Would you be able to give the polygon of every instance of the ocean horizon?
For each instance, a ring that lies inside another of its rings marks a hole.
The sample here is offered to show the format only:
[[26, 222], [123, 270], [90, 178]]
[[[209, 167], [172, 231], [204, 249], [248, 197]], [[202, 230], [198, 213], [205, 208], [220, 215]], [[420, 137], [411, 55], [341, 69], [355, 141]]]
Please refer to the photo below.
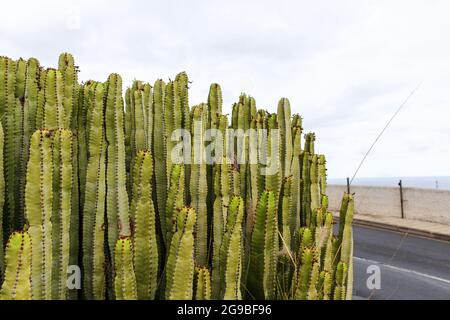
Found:
[[[450, 190], [450, 176], [421, 176], [419, 177], [369, 177], [355, 178], [351, 185], [383, 186], [397, 187], [401, 179], [403, 187], [413, 187], [433, 189]], [[346, 178], [328, 178], [328, 184], [346, 185], [347, 181]]]

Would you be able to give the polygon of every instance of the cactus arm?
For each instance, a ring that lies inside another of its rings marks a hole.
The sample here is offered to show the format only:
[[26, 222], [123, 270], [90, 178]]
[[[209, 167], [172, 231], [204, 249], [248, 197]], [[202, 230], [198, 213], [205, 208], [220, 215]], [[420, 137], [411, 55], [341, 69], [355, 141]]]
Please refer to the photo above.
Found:
[[350, 247], [351, 245], [350, 252], [348, 266], [347, 279], [346, 288], [345, 299], [348, 300], [352, 300], [353, 294], [353, 234], [351, 231]]
[[46, 73], [45, 99], [44, 108], [44, 114], [43, 123], [46, 129], [55, 129], [62, 126], [62, 120], [65, 116], [62, 104], [63, 88], [63, 76], [59, 70], [52, 69], [48, 69]]
[[291, 173], [291, 164], [293, 152], [292, 147], [292, 140], [291, 117], [291, 110], [289, 100], [286, 98], [281, 98], [278, 104], [278, 119], [281, 132], [281, 156], [282, 176], [285, 177], [289, 176]]
[[[52, 184], [53, 177], [52, 170], [53, 166], [51, 144], [52, 140], [49, 131], [45, 130], [39, 130], [32, 134], [30, 149], [30, 156], [27, 168], [27, 180], [25, 192], [25, 209], [29, 227], [28, 231], [33, 244], [31, 277], [32, 295], [33, 299], [51, 299], [51, 294], [52, 274], [51, 270], [52, 262], [52, 242], [51, 235], [52, 225], [51, 218], [53, 197]], [[38, 189], [39, 197], [35, 196]]]
[[193, 138], [193, 147], [192, 156], [190, 192], [191, 198], [191, 204], [196, 211], [197, 216], [196, 233], [195, 240], [196, 244], [195, 249], [195, 253], [196, 263], [199, 265], [206, 265], [207, 261], [207, 250], [208, 246], [207, 239], [208, 226], [207, 215], [207, 194], [208, 190], [207, 185], [207, 171], [206, 164], [203, 157], [204, 153], [204, 134], [206, 123], [206, 105], [203, 104], [193, 109], [193, 125], [192, 127], [194, 131]]
[[278, 227], [278, 205], [275, 200], [275, 196], [269, 193], [266, 222], [265, 238], [264, 259], [264, 294], [267, 299], [274, 299], [275, 295], [276, 285], [276, 276], [277, 256], [279, 247], [278, 238], [277, 225]]
[[184, 177], [184, 166], [182, 165], [176, 164], [172, 166], [172, 171], [170, 179], [169, 188], [167, 193], [166, 212], [166, 243], [170, 244], [173, 233], [173, 229], [174, 221], [176, 217], [176, 212], [182, 208], [184, 204], [184, 188], [185, 184]]
[[319, 294], [317, 288], [318, 288], [319, 276], [319, 264], [318, 262], [314, 262], [312, 267], [310, 280], [309, 281], [309, 286], [307, 295], [307, 299], [310, 300], [318, 300], [318, 296]]
[[269, 136], [268, 139], [266, 151], [267, 155], [267, 165], [271, 167], [272, 171], [270, 173], [272, 174], [266, 174], [265, 186], [267, 190], [273, 191], [276, 200], [274, 201], [278, 202], [281, 185], [281, 177], [282, 175], [280, 161], [280, 148], [279, 144], [280, 140], [280, 135], [278, 131], [277, 117], [276, 114], [271, 114], [273, 115], [269, 116], [268, 123], [269, 128], [268, 133]]
[[5, 216], [7, 219], [3, 224], [5, 234], [9, 234], [12, 229], [16, 210], [15, 205], [15, 191], [16, 187], [15, 158], [15, 119], [14, 114], [16, 103], [15, 99], [16, 63], [9, 59], [5, 59], [5, 103], [3, 117], [2, 117], [4, 132], [4, 163], [6, 199], [6, 211]]
[[220, 295], [221, 276], [220, 263], [220, 249], [222, 242], [224, 230], [223, 201], [221, 196], [216, 196], [214, 203], [213, 214], [213, 249], [212, 272], [212, 295], [214, 299], [219, 299]]
[[342, 236], [341, 249], [341, 253], [340, 260], [344, 262], [344, 263], [348, 265], [350, 258], [350, 254], [352, 241], [352, 223], [353, 219], [354, 203], [353, 196], [349, 195], [348, 203], [346, 212], [345, 217], [344, 227]]
[[111, 74], [108, 79], [106, 97], [106, 112], [105, 116], [106, 120], [107, 159], [108, 159], [107, 168], [107, 207], [108, 229], [108, 241], [110, 248], [114, 248], [119, 235], [128, 237], [130, 233], [128, 196], [126, 190], [125, 151], [123, 113], [123, 102], [121, 94], [122, 81], [119, 75], [115, 74]]
[[161, 80], [157, 80], [154, 85], [153, 97], [154, 113], [153, 149], [154, 160], [155, 164], [155, 181], [158, 181], [155, 185], [156, 193], [156, 206], [159, 217], [160, 226], [162, 234], [166, 235], [165, 216], [164, 211], [166, 207], [167, 187], [166, 164], [166, 149], [164, 131], [164, 103], [165, 83]]
[[311, 272], [313, 263], [313, 257], [314, 253], [312, 249], [308, 248], [304, 248], [302, 251], [301, 262], [301, 266], [299, 271], [297, 287], [295, 294], [295, 299], [300, 300], [306, 300], [311, 276]]
[[0, 299], [5, 300], [31, 300], [31, 286], [30, 282], [31, 260], [31, 242], [29, 234], [26, 232], [13, 232], [10, 237], [5, 252], [5, 264], [6, 262], [5, 278], [0, 291]]
[[188, 299], [192, 299], [193, 291], [194, 265], [194, 237], [193, 232], [196, 220], [196, 215], [194, 209], [185, 207], [181, 210], [177, 219], [177, 231], [174, 235], [172, 241], [169, 254], [169, 259], [171, 255], [171, 265], [168, 266], [167, 277], [166, 297], [171, 300]]
[[140, 164], [138, 169], [134, 173], [140, 175], [133, 180], [139, 180], [139, 185], [136, 189], [137, 192], [132, 195], [135, 202], [135, 211], [133, 215], [135, 219], [135, 230], [133, 239], [134, 249], [134, 264], [136, 273], [137, 287], [137, 295], [138, 299], [154, 299], [157, 287], [158, 267], [158, 254], [155, 222], [156, 224], [156, 217], [152, 199], [152, 181], [153, 167], [152, 158], [149, 152], [143, 151], [139, 151], [137, 157], [141, 160], [136, 160], [136, 164]]
[[301, 214], [301, 226], [309, 226], [311, 219], [311, 175], [310, 177], [311, 169], [310, 171], [311, 165], [311, 157], [309, 151], [304, 151], [301, 156], [302, 160], [302, 170], [301, 191], [302, 203]]
[[345, 292], [344, 287], [344, 276], [347, 268], [344, 262], [339, 262], [337, 265], [335, 273], [335, 285], [333, 297], [333, 300], [342, 300], [343, 292]]
[[115, 249], [115, 295], [117, 300], [136, 300], [137, 298], [136, 279], [133, 264], [132, 255], [133, 257], [132, 241], [127, 237], [123, 237], [118, 240]]
[[311, 176], [311, 188], [310, 186], [311, 194], [311, 211], [313, 212], [318, 208], [320, 207], [321, 198], [320, 191], [319, 170], [318, 165], [319, 160], [317, 155], [313, 155], [310, 169], [311, 171], [310, 178]]
[[172, 163], [171, 153], [173, 145], [171, 138], [172, 133], [175, 127], [174, 119], [175, 107], [175, 99], [176, 91], [175, 87], [176, 85], [174, 81], [169, 81], [165, 87], [164, 104], [164, 129], [163, 134], [165, 138], [166, 166], [166, 179], [169, 180], [171, 171]]
[[[182, 115], [182, 127], [190, 133], [191, 127], [190, 111], [189, 102], [189, 95], [188, 91], [189, 87], [189, 80], [186, 72], [181, 72], [176, 76], [176, 80], [178, 84], [177, 88], [179, 92], [178, 93], [181, 105]], [[185, 173], [185, 190], [189, 190], [190, 178], [190, 156], [187, 151], [184, 153]], [[185, 192], [185, 202], [188, 203], [190, 202], [189, 196], [190, 196], [189, 192]]]
[[248, 286], [251, 293], [256, 299], [273, 298], [276, 286], [276, 267], [278, 250], [277, 215], [277, 206], [274, 193], [271, 191], [265, 191], [260, 197], [256, 214], [254, 228], [252, 236], [248, 277]]
[[74, 114], [76, 113], [75, 106], [76, 98], [78, 94], [77, 71], [74, 63], [74, 59], [72, 55], [68, 53], [62, 53], [59, 58], [58, 69], [61, 72], [63, 80], [63, 90], [62, 105], [64, 117], [61, 120], [60, 126], [67, 129], [70, 128], [75, 128], [75, 119]]
[[[4, 140], [4, 136], [3, 127], [0, 121], [0, 274], [3, 275], [4, 267], [3, 242], [4, 244], [3, 235], [3, 221], [4, 217], [3, 215], [5, 195], [5, 184], [3, 166], [3, 156]], [[0, 275], [0, 280], [4, 278]]]
[[263, 192], [259, 199], [255, 219], [254, 229], [253, 230], [251, 243], [250, 258], [249, 269], [247, 283], [250, 292], [255, 299], [263, 299], [264, 297], [263, 279], [264, 275], [264, 252], [265, 242], [264, 238], [266, 221], [269, 192]]
[[66, 299], [67, 293], [66, 278], [67, 280], [67, 268], [69, 264], [70, 248], [70, 225], [72, 205], [71, 203], [72, 197], [73, 172], [72, 165], [72, 135], [71, 131], [64, 129], [56, 130], [53, 140], [53, 162], [54, 166], [53, 173], [53, 211], [51, 220], [52, 222], [53, 255], [52, 280], [52, 299]]
[[[226, 252], [227, 253], [226, 258], [225, 270], [224, 275], [225, 285], [224, 300], [238, 300], [242, 299], [241, 290], [240, 288], [241, 284], [242, 262], [242, 231], [243, 209], [244, 205], [241, 197], [235, 197], [230, 205], [230, 210], [235, 210], [237, 211], [231, 215], [235, 217], [235, 221], [230, 221], [229, 229], [226, 236], [230, 238], [224, 243], [227, 245]], [[234, 205], [238, 202], [237, 206]]]
[[149, 84], [144, 84], [143, 92], [144, 114], [145, 123], [144, 126], [145, 132], [146, 144], [145, 148], [150, 151], [152, 150], [153, 122], [153, 116], [154, 118], [153, 109], [153, 95], [152, 86]]
[[104, 264], [103, 240], [104, 232], [102, 228], [104, 222], [105, 178], [105, 156], [106, 148], [104, 138], [104, 124], [103, 101], [104, 89], [103, 84], [97, 83], [95, 88], [91, 111], [90, 121], [87, 125], [89, 133], [88, 147], [90, 156], [87, 161], [86, 182], [83, 212], [83, 235], [82, 240], [84, 279], [83, 293], [87, 299], [99, 299], [103, 297], [101, 291], [97, 289], [94, 295], [94, 288], [104, 288], [104, 277], [99, 276], [98, 270], [93, 270], [98, 262]]
[[145, 111], [143, 91], [139, 89], [134, 91], [134, 149], [135, 149], [133, 154], [141, 150], [146, 149], [146, 141], [145, 134], [146, 136], [145, 127]]
[[199, 267], [197, 268], [196, 269], [196, 277], [195, 296], [195, 300], [210, 300], [211, 298], [211, 287], [210, 274], [208, 269], [204, 267]]
[[281, 228], [280, 229], [283, 237], [283, 241], [287, 248], [287, 249], [291, 249], [291, 241], [292, 237], [291, 232], [291, 227], [292, 219], [291, 221], [292, 203], [292, 175], [284, 179], [283, 188], [283, 193], [281, 205], [281, 215], [280, 224]]

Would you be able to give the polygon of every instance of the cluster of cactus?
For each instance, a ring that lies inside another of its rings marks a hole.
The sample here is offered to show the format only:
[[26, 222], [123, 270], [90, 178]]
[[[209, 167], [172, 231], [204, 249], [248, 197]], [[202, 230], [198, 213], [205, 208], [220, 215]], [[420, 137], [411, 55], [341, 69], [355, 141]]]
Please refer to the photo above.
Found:
[[[43, 68], [35, 58], [17, 61], [0, 56], [0, 251], [1, 299], [327, 299], [352, 299], [352, 267], [353, 242], [352, 233], [353, 199], [348, 193], [344, 195], [339, 216], [339, 232], [333, 232], [333, 214], [327, 209], [325, 156], [314, 153], [314, 133], [303, 134], [302, 119], [299, 115], [292, 115], [288, 99], [281, 98], [276, 114], [257, 108], [255, 98], [242, 94], [232, 108], [231, 123], [222, 110], [222, 94], [219, 84], [211, 84], [208, 101], [190, 108], [188, 99], [189, 79], [184, 71], [168, 82], [158, 79], [153, 85], [135, 80], [123, 95], [121, 76], [112, 73], [105, 82], [90, 81], [79, 83], [73, 57], [66, 53], [60, 55], [57, 69]], [[80, 266], [81, 286], [68, 286], [71, 266]], [[205, 161], [205, 155], [214, 143], [214, 162]], [[244, 138], [231, 134], [229, 129], [245, 133]], [[181, 141], [181, 162], [172, 155], [180, 152]], [[230, 139], [217, 139], [217, 133]]]

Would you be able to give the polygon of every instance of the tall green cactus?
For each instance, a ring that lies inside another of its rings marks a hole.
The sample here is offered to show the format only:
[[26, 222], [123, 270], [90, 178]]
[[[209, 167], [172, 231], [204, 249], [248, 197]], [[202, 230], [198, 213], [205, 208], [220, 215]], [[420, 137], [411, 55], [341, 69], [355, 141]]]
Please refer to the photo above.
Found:
[[166, 210], [166, 221], [167, 231], [165, 236], [166, 238], [166, 243], [170, 244], [174, 230], [177, 213], [184, 205], [185, 194], [184, 189], [185, 186], [184, 167], [182, 164], [177, 164], [172, 166], [172, 172], [170, 178], [168, 191], [167, 195]]
[[123, 237], [118, 240], [116, 244], [114, 253], [115, 257], [115, 277], [114, 281], [115, 285], [115, 296], [117, 300], [137, 300], [137, 287], [135, 274], [133, 266], [133, 253], [132, 242], [129, 237]]
[[104, 105], [103, 101], [104, 91], [104, 85], [100, 83], [95, 83], [92, 101], [90, 121], [88, 125], [89, 131], [89, 138], [88, 142], [89, 156], [87, 163], [85, 198], [83, 210], [83, 231], [82, 229], [83, 241], [82, 247], [83, 253], [83, 291], [86, 299], [104, 299], [106, 281], [104, 272], [105, 256], [104, 250], [105, 240], [105, 209], [106, 187], [106, 146], [104, 124]]
[[224, 270], [223, 276], [224, 282], [224, 294], [223, 298], [226, 300], [238, 300], [242, 299], [241, 288], [241, 282], [243, 254], [242, 249], [243, 244], [242, 241], [242, 224], [244, 212], [244, 207], [243, 198], [235, 196], [230, 200], [227, 224], [222, 245], [223, 258], [224, 264], [222, 269]]
[[134, 232], [133, 236], [134, 258], [134, 262], [137, 284], [137, 295], [138, 299], [154, 299], [156, 294], [158, 277], [158, 254], [156, 226], [156, 215], [152, 199], [152, 185], [153, 163], [151, 155], [148, 151], [139, 151], [136, 157], [133, 178], [134, 186], [132, 200], [132, 210], [131, 214], [134, 220]]
[[156, 200], [156, 206], [159, 217], [159, 222], [161, 231], [163, 238], [166, 233], [166, 220], [164, 211], [166, 207], [167, 187], [166, 162], [166, 138], [164, 134], [164, 106], [165, 84], [163, 80], [157, 80], [154, 85], [153, 99], [154, 117], [153, 146], [155, 178]]
[[285, 177], [290, 176], [291, 172], [291, 165], [293, 153], [292, 139], [291, 118], [291, 112], [290, 103], [287, 98], [281, 98], [278, 104], [278, 118], [280, 131], [281, 141], [281, 164], [282, 176]]
[[2, 152], [4, 145], [4, 136], [3, 127], [0, 121], [0, 274], [3, 276], [0, 276], [0, 280], [3, 279], [4, 264], [3, 247], [4, 249], [3, 242], [4, 244], [3, 235], [3, 224], [4, 214], [3, 216], [4, 208], [5, 182], [4, 178], [3, 163], [3, 152]]
[[5, 220], [3, 224], [4, 230], [4, 239], [14, 227], [16, 218], [16, 181], [15, 162], [16, 148], [20, 147], [15, 144], [15, 134], [16, 130], [15, 125], [15, 114], [14, 114], [16, 107], [15, 92], [16, 74], [16, 63], [10, 59], [2, 57], [0, 67], [2, 74], [2, 96], [2, 118], [4, 133], [4, 165], [6, 194], [5, 195], [6, 207]]
[[0, 299], [5, 300], [31, 300], [32, 295], [31, 292], [30, 276], [31, 270], [31, 240], [29, 234], [26, 232], [13, 232], [10, 237], [6, 247], [5, 260], [6, 265], [5, 278], [0, 291]]
[[52, 299], [65, 299], [67, 295], [67, 287], [66, 283], [67, 277], [67, 269], [69, 265], [70, 247], [70, 227], [72, 207], [72, 194], [73, 176], [72, 159], [73, 155], [72, 142], [73, 137], [70, 130], [60, 129], [55, 131], [53, 138], [53, 211], [51, 219], [52, 227], [52, 238], [53, 242], [52, 247], [53, 258], [52, 275]]
[[30, 155], [27, 170], [27, 181], [25, 189], [25, 211], [29, 227], [28, 231], [33, 244], [31, 278], [32, 295], [33, 299], [51, 299], [52, 279], [52, 212], [53, 192], [52, 188], [53, 176], [52, 141], [51, 133], [47, 130], [36, 130], [32, 136], [30, 146]]
[[255, 223], [251, 241], [250, 262], [248, 276], [248, 288], [252, 296], [257, 299], [270, 299], [274, 297], [276, 285], [276, 260], [279, 247], [277, 229], [278, 223], [276, 198], [274, 192], [270, 191], [266, 191], [261, 194], [256, 212]]
[[117, 74], [111, 74], [108, 78], [105, 95], [106, 95], [105, 119], [107, 148], [107, 192], [106, 196], [108, 227], [108, 242], [111, 251], [114, 248], [117, 240], [120, 236], [130, 236], [129, 209], [128, 197], [126, 189], [125, 154], [124, 127], [124, 121], [122, 91], [122, 78]]
[[206, 265], [207, 261], [208, 247], [207, 238], [208, 230], [207, 207], [207, 194], [208, 190], [207, 185], [207, 169], [204, 157], [204, 150], [205, 146], [204, 141], [204, 135], [206, 128], [206, 105], [202, 104], [193, 108], [192, 122], [193, 138], [191, 173], [190, 180], [191, 178], [190, 186], [191, 206], [195, 209], [197, 216], [196, 233], [195, 240], [196, 244], [195, 249], [195, 253], [196, 263], [202, 266]]

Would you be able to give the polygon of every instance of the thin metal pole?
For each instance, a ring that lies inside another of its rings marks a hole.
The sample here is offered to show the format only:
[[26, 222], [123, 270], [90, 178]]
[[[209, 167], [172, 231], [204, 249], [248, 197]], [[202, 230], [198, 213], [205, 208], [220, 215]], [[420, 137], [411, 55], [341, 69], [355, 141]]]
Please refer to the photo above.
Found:
[[398, 184], [400, 188], [400, 196], [401, 212], [401, 218], [404, 219], [404, 214], [403, 195], [402, 180], [400, 180]]
[[348, 176], [347, 179], [347, 194], [350, 194], [350, 180]]

